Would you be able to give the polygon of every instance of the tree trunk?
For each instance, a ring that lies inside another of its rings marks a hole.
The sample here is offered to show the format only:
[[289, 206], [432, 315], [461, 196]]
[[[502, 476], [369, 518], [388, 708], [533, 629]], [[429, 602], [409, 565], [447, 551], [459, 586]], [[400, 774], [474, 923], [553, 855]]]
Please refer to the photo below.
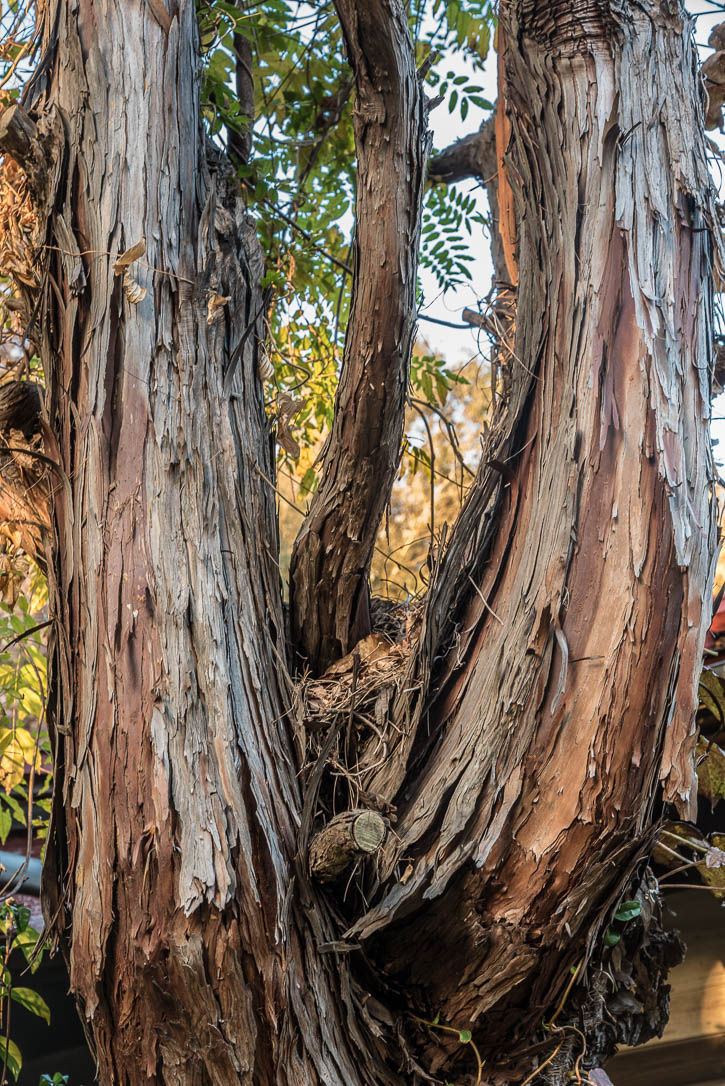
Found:
[[[519, 287], [510, 407], [445, 554], [428, 603], [420, 653], [405, 686], [429, 695], [406, 694], [397, 711], [401, 736], [394, 754], [365, 780], [366, 788], [398, 803], [397, 839], [382, 873], [379, 902], [350, 928], [350, 937], [374, 942], [389, 971], [426, 989], [443, 1022], [496, 1024], [515, 1007], [516, 1031], [526, 1038], [568, 976], [568, 966], [593, 947], [623, 887], [622, 875], [645, 841], [658, 791], [691, 815], [696, 786], [692, 771], [698, 667], [709, 611], [715, 529], [709, 442], [713, 204], [705, 161], [694, 49], [681, 12], [654, 5], [515, 4], [506, 27], [504, 92], [514, 132], [504, 160], [517, 200]], [[416, 928], [415, 941], [402, 939], [397, 917]], [[409, 869], [406, 881], [395, 882], [404, 860]]]
[[[57, 497], [51, 595], [58, 634], [52, 653], [52, 715], [56, 728], [56, 799], [45, 876], [45, 910], [63, 939], [68, 937], [71, 985], [88, 1026], [103, 1083], [355, 1082], [365, 1064], [364, 1052], [354, 1062], [332, 958], [320, 958], [315, 947], [333, 936], [323, 907], [301, 909], [305, 892], [293, 886], [301, 799], [288, 712], [291, 690], [286, 668], [273, 492], [274, 461], [257, 369], [261, 329], [261, 252], [223, 161], [205, 145], [199, 119], [195, 8], [186, 0], [169, 16], [161, 4], [58, 2], [48, 14], [45, 61], [54, 79], [37, 78], [32, 109], [47, 119], [60, 165], [49, 199], [43, 354], [47, 369], [48, 413], [69, 488]], [[127, 270], [146, 295], [134, 305], [114, 271], [114, 258], [145, 236], [145, 254]], [[229, 397], [223, 394], [226, 365], [242, 339], [246, 339]], [[210, 292], [231, 298], [219, 318], [207, 324]]]
[[[694, 800], [692, 761], [696, 674], [705, 632], [715, 536], [708, 434], [713, 200], [706, 168], [693, 43], [678, 4], [523, 0], [501, 6], [505, 103], [512, 130], [503, 163], [516, 200], [519, 296], [508, 408], [438, 570], [391, 715], [390, 756], [361, 782], [380, 811], [397, 807], [398, 821], [376, 860], [361, 868], [353, 895], [309, 883], [307, 850], [316, 791], [345, 719], [335, 719], [313, 773], [299, 781], [307, 740], [291, 713], [293, 686], [286, 668], [272, 480], [274, 467], [259, 376], [261, 255], [225, 163], [204, 141], [199, 119], [194, 3], [52, 0], [46, 12], [43, 61], [23, 100], [55, 167], [37, 193], [47, 215], [42, 324], [53, 456], [67, 484], [56, 493], [51, 591], [55, 622], [50, 710], [56, 733], [56, 793], [45, 877], [45, 909], [69, 955], [72, 985], [98, 1057], [102, 1084], [392, 1084], [471, 1056], [450, 1050], [410, 1020], [411, 1013], [470, 1030], [490, 1069], [514, 1043], [530, 1043], [563, 990], [571, 963], [601, 951], [601, 933], [647, 846], [658, 789], [687, 812]], [[355, 584], [324, 618], [339, 644], [322, 649], [318, 664], [345, 650], [364, 583], [364, 553]], [[143, 237], [146, 251], [116, 276], [113, 262]], [[319, 582], [309, 576], [294, 604], [303, 615]], [[208, 324], [210, 293], [232, 298]], [[242, 340], [240, 362], [225, 396], [226, 368]], [[401, 20], [403, 5], [389, 1], [388, 18]], [[521, 1081], [520, 1064], [495, 1073]], [[371, 316], [353, 304], [353, 322]]]

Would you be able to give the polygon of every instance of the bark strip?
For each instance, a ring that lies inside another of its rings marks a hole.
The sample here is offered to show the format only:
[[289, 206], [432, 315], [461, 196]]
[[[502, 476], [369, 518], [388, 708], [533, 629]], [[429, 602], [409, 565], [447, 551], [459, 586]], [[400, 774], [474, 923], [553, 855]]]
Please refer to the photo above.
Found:
[[332, 430], [323, 460], [320, 485], [294, 547], [291, 564], [290, 587], [294, 644], [302, 660], [318, 673], [370, 632], [368, 574], [374, 542], [400, 458], [409, 364], [415, 329], [415, 289], [427, 147], [425, 98], [417, 76], [405, 10], [400, 0], [374, 0], [364, 4], [341, 0], [335, 3], [356, 82], [354, 121], [358, 166], [355, 257], [351, 308]]

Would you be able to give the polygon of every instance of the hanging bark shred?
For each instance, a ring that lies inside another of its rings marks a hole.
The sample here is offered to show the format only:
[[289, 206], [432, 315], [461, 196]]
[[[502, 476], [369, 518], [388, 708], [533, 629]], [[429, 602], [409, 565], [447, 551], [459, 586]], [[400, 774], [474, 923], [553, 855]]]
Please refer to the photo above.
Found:
[[340, 0], [336, 4], [357, 89], [354, 121], [358, 168], [355, 259], [351, 307], [333, 424], [320, 471], [321, 481], [292, 552], [290, 594], [294, 646], [316, 675], [370, 632], [368, 575], [375, 539], [400, 460], [409, 364], [416, 323], [415, 289], [428, 140], [425, 97], [417, 75], [404, 5], [397, 0], [377, 0], [364, 4]]

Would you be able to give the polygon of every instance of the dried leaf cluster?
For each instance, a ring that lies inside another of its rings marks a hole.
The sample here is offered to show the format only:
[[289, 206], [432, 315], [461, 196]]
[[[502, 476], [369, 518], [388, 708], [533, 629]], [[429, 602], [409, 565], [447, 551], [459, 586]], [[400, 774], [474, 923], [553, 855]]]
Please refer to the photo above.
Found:
[[[304, 677], [297, 689], [296, 720], [298, 733], [305, 748], [305, 778], [308, 782], [321, 760], [326, 761], [328, 772], [317, 809], [326, 819], [348, 808], [367, 807], [380, 811], [394, 822], [394, 811], [386, 800], [366, 788], [375, 769], [386, 760], [393, 745], [392, 736], [395, 729], [390, 710], [405, 681], [411, 652], [420, 625], [422, 610], [420, 600], [389, 608], [378, 617], [377, 630], [359, 642], [354, 651], [335, 663], [319, 678]], [[330, 750], [324, 749], [337, 729], [337, 737]]]
[[140, 303], [146, 295], [146, 288], [142, 286], [134, 279], [129, 270], [130, 265], [143, 256], [146, 251], [146, 240], [143, 236], [139, 241], [124, 251], [116, 260], [114, 264], [114, 275], [123, 275], [123, 287], [126, 298], [134, 305]]
[[[35, 252], [32, 240], [36, 225], [36, 219], [29, 195], [26, 175], [10, 156], [0, 157], [0, 268], [3, 276], [9, 276], [26, 288], [37, 289], [39, 282]], [[3, 97], [0, 93], [0, 111], [4, 106]]]

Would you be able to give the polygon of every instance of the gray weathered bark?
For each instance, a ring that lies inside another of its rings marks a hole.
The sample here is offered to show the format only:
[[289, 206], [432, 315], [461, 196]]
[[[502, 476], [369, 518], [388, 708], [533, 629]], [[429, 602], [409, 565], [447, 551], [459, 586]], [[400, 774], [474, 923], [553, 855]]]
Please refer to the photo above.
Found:
[[[517, 199], [519, 287], [510, 407], [458, 524], [428, 602], [421, 647], [397, 710], [401, 736], [390, 758], [365, 778], [364, 787], [399, 805], [399, 820], [375, 906], [351, 927], [351, 937], [372, 940], [398, 976], [412, 978], [436, 995], [442, 1021], [475, 1021], [533, 992], [522, 1019], [536, 1015], [566, 974], [566, 966], [596, 938], [598, 909], [604, 914], [621, 887], [623, 861], [644, 839], [658, 790], [691, 814], [695, 791], [692, 768], [698, 666], [707, 622], [715, 538], [712, 469], [708, 437], [710, 387], [713, 196], [706, 168], [694, 49], [681, 11], [664, 12], [659, 5], [575, 5], [569, 20], [560, 5], [513, 4], [506, 21], [505, 93], [514, 131], [505, 159]], [[414, 946], [393, 936], [399, 916], [419, 930]], [[462, 978], [452, 978], [448, 955], [463, 954]], [[395, 880], [403, 860], [414, 868], [404, 883]], [[429, 930], [429, 954], [424, 953], [421, 930]], [[667, 91], [676, 72], [681, 94]], [[469, 578], [476, 589], [461, 606]], [[442, 658], [431, 679], [429, 662]]]
[[[45, 118], [58, 148], [59, 166], [47, 208], [43, 343], [54, 451], [71, 486], [55, 500], [51, 597], [57, 634], [52, 650], [52, 716], [56, 732], [56, 789], [52, 831], [44, 873], [46, 914], [68, 947], [71, 983], [98, 1057], [100, 1082], [111, 1083], [355, 1082], [372, 1060], [348, 1026], [332, 959], [319, 956], [316, 945], [333, 935], [325, 910], [294, 882], [301, 795], [287, 714], [292, 690], [286, 670], [274, 503], [267, 483], [275, 470], [258, 371], [261, 252], [222, 160], [208, 154], [199, 120], [194, 4], [187, 0], [165, 18], [157, 5], [58, 3], [49, 6], [44, 43], [49, 80], [40, 75], [26, 96], [26, 107]], [[134, 306], [114, 274], [114, 257], [145, 236], [146, 252], [129, 270], [147, 294]], [[228, 398], [224, 393], [225, 365], [244, 335], [246, 343]], [[231, 297], [220, 318], [207, 325], [209, 292]]]

